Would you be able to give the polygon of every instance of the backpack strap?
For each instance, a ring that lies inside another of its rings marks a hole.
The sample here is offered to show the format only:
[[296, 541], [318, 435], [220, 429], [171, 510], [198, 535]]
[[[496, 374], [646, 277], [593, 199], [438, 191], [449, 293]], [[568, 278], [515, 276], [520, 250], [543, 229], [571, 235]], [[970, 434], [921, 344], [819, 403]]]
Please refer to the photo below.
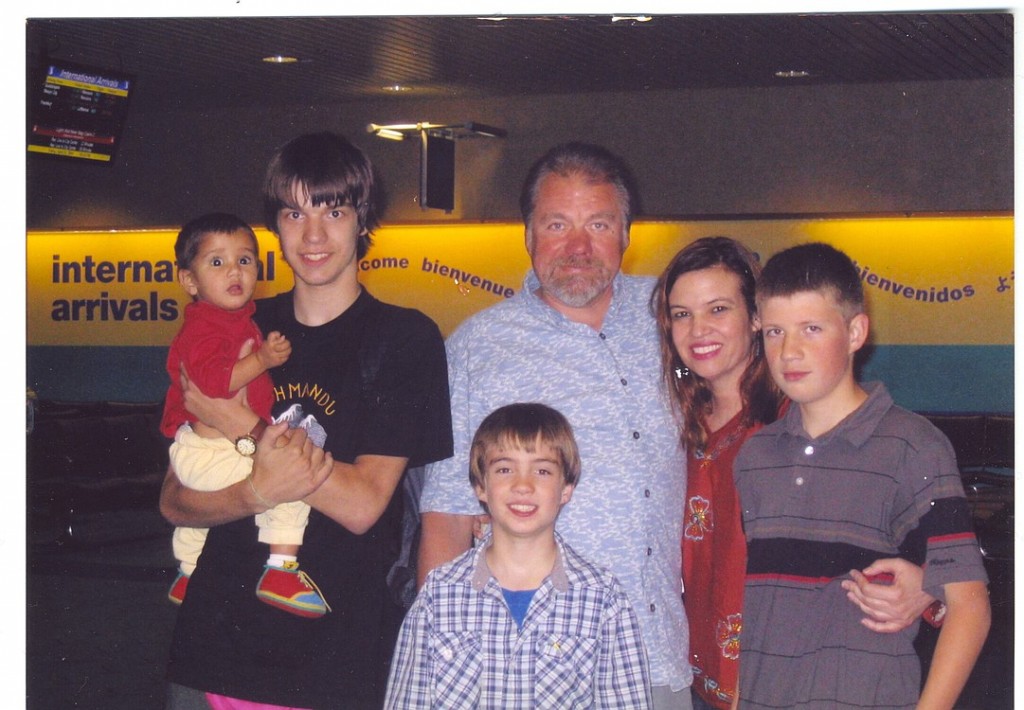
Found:
[[360, 370], [361, 391], [364, 396], [370, 395], [376, 382], [383, 358], [384, 348], [384, 340], [381, 333], [381, 323], [375, 319], [369, 319], [363, 330], [361, 342], [357, 353]]
[[[416, 558], [420, 535], [419, 496], [423, 485], [424, 467], [407, 468], [394, 495], [401, 495], [403, 504], [401, 546], [398, 557], [387, 574], [387, 583], [392, 599], [398, 605], [408, 609], [416, 595]], [[380, 394], [375, 387], [384, 355], [385, 339], [382, 335], [382, 321], [372, 318], [366, 325], [358, 351], [362, 397], [379, 402]]]

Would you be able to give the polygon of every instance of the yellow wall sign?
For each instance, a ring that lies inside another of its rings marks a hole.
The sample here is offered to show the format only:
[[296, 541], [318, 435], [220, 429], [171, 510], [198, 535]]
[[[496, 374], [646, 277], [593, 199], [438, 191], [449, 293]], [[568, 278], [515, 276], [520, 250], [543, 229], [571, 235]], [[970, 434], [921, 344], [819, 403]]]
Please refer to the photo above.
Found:
[[[1013, 341], [1013, 222], [1011, 217], [941, 217], [937, 218], [864, 218], [856, 219], [642, 222], [634, 224], [623, 270], [630, 273], [656, 275], [679, 249], [700, 236], [725, 235], [740, 239], [764, 259], [789, 246], [812, 240], [828, 242], [848, 253], [857, 264], [867, 293], [875, 344], [1010, 345]], [[117, 232], [30, 232], [27, 236], [28, 345], [165, 346], [177, 331], [187, 297], [178, 284], [173, 261], [174, 230]], [[380, 300], [421, 309], [435, 320], [447, 336], [465, 317], [516, 293], [529, 266], [521, 224], [461, 224], [388, 226], [376, 232], [374, 245], [359, 265], [361, 282]], [[292, 276], [273, 234], [259, 229], [261, 271], [257, 297], [271, 295], [291, 288]]]

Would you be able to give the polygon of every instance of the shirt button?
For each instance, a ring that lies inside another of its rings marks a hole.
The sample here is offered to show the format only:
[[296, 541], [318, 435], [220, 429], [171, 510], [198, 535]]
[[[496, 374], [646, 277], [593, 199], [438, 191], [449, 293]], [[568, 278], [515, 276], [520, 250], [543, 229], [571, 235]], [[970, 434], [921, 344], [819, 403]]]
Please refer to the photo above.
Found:
[[795, 484], [798, 486], [802, 486], [804, 483], [804, 478], [802, 477], [797, 477], [795, 480]]
[[807, 445], [804, 450], [804, 454], [808, 456], [812, 455], [814, 453], [814, 449], [813, 445]]
[[640, 437], [640, 433], [636, 431], [634, 431], [632, 435], [634, 439], [634, 440], [638, 440]]
[[646, 498], [650, 498], [651, 494], [651, 492], [649, 489], [645, 489], [644, 492], [644, 497]]
[[620, 379], [620, 381], [623, 386], [626, 386], [627, 384], [627, 380], [624, 378]]
[[656, 605], [653, 603], [649, 606], [650, 612], [654, 613], [656, 610]]
[[647, 556], [651, 556], [653, 553], [652, 547], [651, 549], [649, 546], [646, 550], [646, 552]]
[[442, 648], [440, 652], [441, 656], [447, 661], [452, 660], [453, 654], [452, 650], [449, 648]]
[[599, 338], [603, 340], [606, 340], [606, 336], [603, 332], [599, 334]]

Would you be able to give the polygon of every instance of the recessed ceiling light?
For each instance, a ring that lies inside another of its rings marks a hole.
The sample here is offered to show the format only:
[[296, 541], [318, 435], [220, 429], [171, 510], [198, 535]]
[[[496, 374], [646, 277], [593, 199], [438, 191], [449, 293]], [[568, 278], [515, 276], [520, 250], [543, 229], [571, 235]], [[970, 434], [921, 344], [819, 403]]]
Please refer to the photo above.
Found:
[[280, 55], [272, 55], [261, 58], [263, 62], [279, 64], [298, 63], [298, 58], [292, 56]]
[[803, 70], [782, 70], [774, 72], [774, 75], [778, 78], [784, 78], [788, 79], [797, 78], [807, 78], [811, 76], [810, 72]]
[[394, 93], [398, 93], [411, 91], [412, 87], [396, 83], [394, 84], [386, 85], [382, 87], [383, 90]]

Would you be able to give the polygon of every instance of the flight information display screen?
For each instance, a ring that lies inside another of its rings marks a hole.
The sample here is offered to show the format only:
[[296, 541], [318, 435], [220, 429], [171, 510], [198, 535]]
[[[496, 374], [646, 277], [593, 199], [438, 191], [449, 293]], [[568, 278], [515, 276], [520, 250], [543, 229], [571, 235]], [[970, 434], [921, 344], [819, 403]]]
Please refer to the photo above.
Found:
[[133, 76], [107, 70], [53, 63], [47, 65], [32, 89], [33, 93], [30, 99], [30, 127], [28, 141], [28, 152], [108, 163], [112, 162], [121, 141], [130, 95], [134, 82]]

